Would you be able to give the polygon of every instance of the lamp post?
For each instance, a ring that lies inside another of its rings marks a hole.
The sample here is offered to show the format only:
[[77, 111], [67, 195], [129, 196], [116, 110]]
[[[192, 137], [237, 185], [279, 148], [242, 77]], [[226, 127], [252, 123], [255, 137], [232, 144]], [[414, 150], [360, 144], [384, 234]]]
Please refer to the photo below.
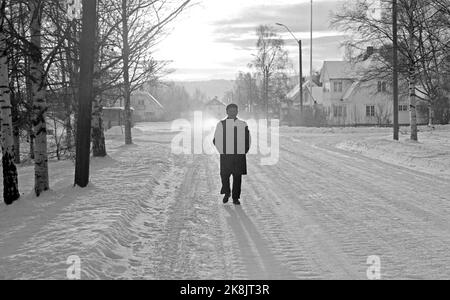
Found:
[[310, 90], [310, 94], [312, 101], [310, 102], [314, 101], [313, 96], [313, 91], [312, 93], [313, 85], [312, 87], [313, 79], [313, 0], [311, 0], [310, 9], [310, 78], [309, 82]]
[[300, 104], [300, 112], [304, 111], [303, 110], [303, 87], [302, 80], [303, 76], [302, 67], [302, 41], [296, 38], [295, 36], [289, 28], [285, 25], [280, 23], [276, 23], [276, 25], [283, 27], [291, 34], [294, 39], [298, 44], [299, 48], [299, 84]]

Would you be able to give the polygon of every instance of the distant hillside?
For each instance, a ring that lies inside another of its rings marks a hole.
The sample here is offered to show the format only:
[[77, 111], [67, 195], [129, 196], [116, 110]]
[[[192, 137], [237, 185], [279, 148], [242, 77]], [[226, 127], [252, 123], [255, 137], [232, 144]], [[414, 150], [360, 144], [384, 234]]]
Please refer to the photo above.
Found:
[[178, 81], [174, 83], [178, 85], [183, 86], [190, 95], [193, 95], [196, 89], [198, 89], [206, 95], [210, 99], [216, 96], [220, 99], [222, 99], [225, 93], [233, 88], [234, 80], [211, 80], [209, 81], [185, 81], [187, 82]]

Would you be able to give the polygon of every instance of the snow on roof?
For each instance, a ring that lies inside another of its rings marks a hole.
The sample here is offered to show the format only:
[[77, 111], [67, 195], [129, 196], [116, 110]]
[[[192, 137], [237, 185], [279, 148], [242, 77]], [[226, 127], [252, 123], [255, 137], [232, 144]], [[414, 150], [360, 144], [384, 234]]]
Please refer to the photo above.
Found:
[[[299, 93], [299, 84], [298, 84], [285, 96], [289, 99], [291, 99], [296, 98]], [[303, 87], [304, 91], [309, 90], [310, 84], [310, 80], [307, 80], [307, 81], [303, 83]], [[314, 82], [312, 82], [313, 90], [315, 86], [316, 88], [317, 86], [318, 85]]]
[[158, 106], [162, 109], [164, 109], [164, 106], [150, 93], [149, 92], [140, 90], [140, 91], [133, 92], [132, 96], [133, 95], [139, 95], [144, 96], [149, 98]]
[[[103, 110], [119, 110], [123, 111], [126, 109], [123, 107], [103, 107]], [[134, 108], [132, 107], [129, 108], [132, 110], [134, 110]]]
[[344, 101], [348, 100], [359, 85], [360, 83], [360, 81], [355, 81], [347, 90], [344, 95], [343, 98]]
[[149, 92], [148, 94], [157, 105], [162, 109], [164, 109], [163, 105], [151, 94]]
[[295, 98], [295, 97], [299, 92], [299, 84], [298, 84], [285, 96], [289, 99], [291, 99]]
[[323, 79], [326, 73], [329, 79], [353, 79], [355, 76], [355, 69], [354, 65], [350, 62], [346, 61], [325, 61], [322, 69], [321, 76], [321, 80], [323, 83]]
[[215, 98], [211, 100], [205, 104], [205, 106], [209, 106], [216, 105], [226, 106], [226, 104], [216, 98]]

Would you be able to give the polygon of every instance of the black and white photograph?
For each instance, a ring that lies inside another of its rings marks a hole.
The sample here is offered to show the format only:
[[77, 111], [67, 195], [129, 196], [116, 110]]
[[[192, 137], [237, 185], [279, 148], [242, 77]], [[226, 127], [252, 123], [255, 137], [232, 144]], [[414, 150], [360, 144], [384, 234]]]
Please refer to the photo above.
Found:
[[280, 283], [294, 289], [298, 281], [354, 280], [358, 281], [401, 280], [450, 280], [450, 0], [0, 0], [0, 196], [0, 280], [143, 280], [151, 283], [152, 291], [176, 297], [281, 297]]

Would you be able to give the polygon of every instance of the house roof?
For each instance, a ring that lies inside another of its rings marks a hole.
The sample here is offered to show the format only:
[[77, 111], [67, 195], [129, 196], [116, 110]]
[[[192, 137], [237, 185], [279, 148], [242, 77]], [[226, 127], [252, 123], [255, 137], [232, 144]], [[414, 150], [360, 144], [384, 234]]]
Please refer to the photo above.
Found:
[[352, 79], [355, 77], [355, 73], [354, 66], [353, 64], [347, 61], [325, 61], [321, 72], [321, 81], [322, 83], [325, 76], [326, 75], [330, 79]]
[[149, 92], [140, 90], [140, 91], [133, 92], [133, 95], [138, 95], [143, 96], [149, 99], [155, 103], [158, 106], [162, 109], [164, 109], [164, 106], [150, 93]]
[[[318, 103], [321, 103], [323, 99], [323, 88], [318, 86], [313, 81], [312, 92], [310, 92], [309, 80], [303, 84], [304, 93], [308, 93], [312, 94], [312, 98]], [[298, 84], [287, 94], [287, 99], [294, 100], [298, 98], [299, 92], [299, 86]]]
[[[285, 96], [289, 99], [292, 99], [296, 98], [299, 93], [299, 84], [298, 84]], [[310, 86], [310, 80], [307, 80], [307, 81], [303, 83], [303, 88], [305, 92]], [[312, 81], [312, 86], [315, 87], [317, 87], [317, 84], [313, 82]]]
[[379, 53], [374, 53], [368, 58], [362, 61], [357, 62], [343, 61], [324, 61], [324, 63], [321, 72], [320, 81], [324, 82], [325, 77], [332, 80], [337, 79], [362, 80], [366, 75], [368, 69], [379, 69], [380, 66], [383, 67], [383, 59]]
[[342, 99], [345, 101], [349, 100], [349, 99], [360, 84], [360, 81], [355, 81], [347, 90], [344, 95]]
[[[114, 110], [119, 111], [123, 111], [126, 109], [123, 107], [104, 107], [101, 109], [105, 110], [109, 110], [114, 111]], [[129, 108], [131, 109], [129, 110], [134, 111], [134, 108], [132, 107]]]
[[216, 98], [215, 98], [211, 100], [206, 103], [205, 106], [211, 106], [215, 105], [226, 106], [226, 104]]

